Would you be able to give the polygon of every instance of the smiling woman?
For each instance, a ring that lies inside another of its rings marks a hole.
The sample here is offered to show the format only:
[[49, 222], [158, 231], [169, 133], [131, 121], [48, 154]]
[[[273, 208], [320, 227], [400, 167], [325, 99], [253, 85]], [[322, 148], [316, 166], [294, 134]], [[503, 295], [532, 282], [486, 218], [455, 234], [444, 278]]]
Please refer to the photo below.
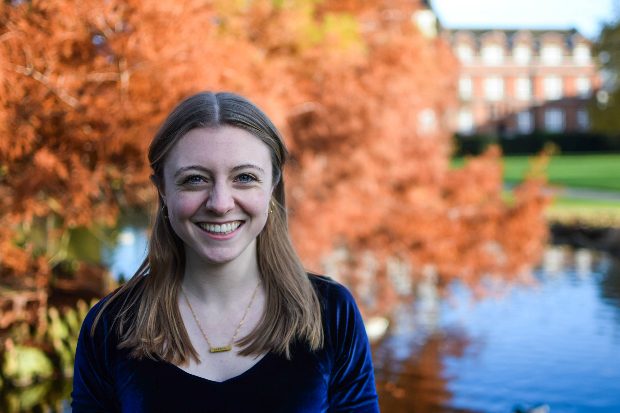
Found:
[[217, 128], [201, 128], [190, 131], [172, 149], [165, 163], [163, 183], [158, 186], [162, 200], [168, 211], [169, 222], [176, 235], [182, 239], [186, 248], [186, 269], [205, 263], [215, 264], [235, 261], [237, 267], [243, 263], [244, 268], [239, 267], [234, 273], [247, 273], [249, 263], [256, 251], [255, 243], [267, 220], [273, 184], [271, 173], [271, 159], [268, 146], [246, 131], [236, 127], [225, 126]]
[[150, 239], [148, 256], [129, 282], [96, 305], [87, 316], [80, 335], [76, 355], [72, 411], [88, 411], [313, 412], [377, 412], [378, 406], [368, 342], [357, 306], [348, 290], [329, 278], [305, 273], [289, 238], [282, 171], [287, 154], [280, 135], [269, 119], [253, 104], [236, 94], [206, 92], [190, 97], [173, 110], [152, 141], [149, 152], [153, 182], [159, 193], [159, 208]]

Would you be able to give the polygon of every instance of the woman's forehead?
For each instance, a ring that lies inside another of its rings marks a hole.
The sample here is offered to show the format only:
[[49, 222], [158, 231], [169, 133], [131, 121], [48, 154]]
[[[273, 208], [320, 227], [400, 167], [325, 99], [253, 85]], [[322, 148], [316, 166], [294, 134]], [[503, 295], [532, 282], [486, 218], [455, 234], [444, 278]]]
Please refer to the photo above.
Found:
[[175, 169], [193, 164], [206, 166], [235, 168], [240, 165], [253, 165], [264, 170], [271, 169], [271, 149], [259, 138], [244, 129], [228, 126], [214, 128], [205, 128], [193, 129], [179, 139], [168, 154], [165, 164]]

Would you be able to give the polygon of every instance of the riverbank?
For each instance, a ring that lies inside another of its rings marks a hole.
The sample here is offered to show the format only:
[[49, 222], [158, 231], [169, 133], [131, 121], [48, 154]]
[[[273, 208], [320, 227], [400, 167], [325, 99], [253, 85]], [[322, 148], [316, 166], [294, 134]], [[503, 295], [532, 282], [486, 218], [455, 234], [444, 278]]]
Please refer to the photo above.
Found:
[[[606, 191], [620, 193], [620, 154], [614, 153], [606, 154], [587, 154], [571, 155], [561, 154], [551, 156], [546, 171], [547, 178], [551, 185], [569, 188], [577, 188]], [[531, 165], [532, 156], [503, 156], [502, 161], [505, 183], [516, 184], [522, 181]]]
[[[620, 228], [620, 192], [581, 191], [570, 189], [559, 193], [545, 213], [545, 217], [551, 225], [558, 223], [568, 226], [580, 227], [584, 226], [596, 228]], [[619, 196], [618, 200], [608, 198], [612, 196]], [[588, 197], [594, 192], [599, 197]], [[575, 196], [576, 192], [579, 196]]]
[[577, 248], [584, 248], [607, 252], [614, 256], [620, 256], [620, 227], [597, 227], [582, 223], [572, 224], [567, 224], [559, 222], [550, 223], [551, 243], [557, 245], [568, 245]]

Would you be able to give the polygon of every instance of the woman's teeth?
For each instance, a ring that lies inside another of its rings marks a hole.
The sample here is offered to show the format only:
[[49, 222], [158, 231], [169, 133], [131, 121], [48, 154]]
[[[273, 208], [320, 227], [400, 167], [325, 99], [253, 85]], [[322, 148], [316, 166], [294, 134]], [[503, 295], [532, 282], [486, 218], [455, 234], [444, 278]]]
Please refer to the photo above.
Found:
[[233, 221], [233, 222], [222, 224], [217, 224], [199, 223], [198, 225], [203, 229], [208, 232], [220, 234], [227, 234], [232, 232], [236, 230], [240, 225], [242, 221]]

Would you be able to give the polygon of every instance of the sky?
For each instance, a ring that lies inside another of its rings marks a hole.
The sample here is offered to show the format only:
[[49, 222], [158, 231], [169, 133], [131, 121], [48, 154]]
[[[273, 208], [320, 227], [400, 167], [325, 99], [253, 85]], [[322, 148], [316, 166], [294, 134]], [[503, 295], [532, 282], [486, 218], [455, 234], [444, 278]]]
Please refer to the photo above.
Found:
[[443, 26], [448, 27], [487, 28], [535, 28], [564, 29], [577, 28], [582, 34], [591, 39], [595, 39], [599, 33], [603, 23], [617, 19], [620, 15], [620, 0], [431, 0], [431, 4]]

